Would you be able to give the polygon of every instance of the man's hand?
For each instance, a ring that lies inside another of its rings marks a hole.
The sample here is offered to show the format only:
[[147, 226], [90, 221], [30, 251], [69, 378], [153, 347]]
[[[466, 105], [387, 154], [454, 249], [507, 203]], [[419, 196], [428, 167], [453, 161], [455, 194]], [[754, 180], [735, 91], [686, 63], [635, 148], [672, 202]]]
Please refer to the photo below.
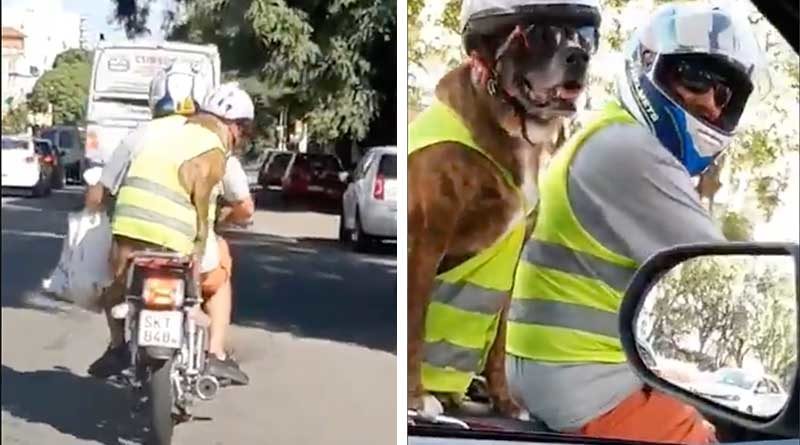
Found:
[[91, 212], [98, 212], [104, 210], [104, 203], [107, 193], [105, 187], [100, 183], [98, 183], [87, 187], [85, 195], [85, 209]]

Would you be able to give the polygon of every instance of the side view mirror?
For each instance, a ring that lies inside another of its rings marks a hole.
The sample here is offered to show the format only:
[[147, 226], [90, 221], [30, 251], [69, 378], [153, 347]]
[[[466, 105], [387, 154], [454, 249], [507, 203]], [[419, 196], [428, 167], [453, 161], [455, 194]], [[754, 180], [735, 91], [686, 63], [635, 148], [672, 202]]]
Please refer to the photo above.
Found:
[[[662, 251], [647, 260], [633, 276], [622, 302], [619, 321], [620, 338], [629, 362], [641, 379], [650, 386], [694, 406], [702, 413], [738, 428], [773, 437], [799, 437], [800, 433], [797, 420], [800, 415], [800, 378], [798, 374], [798, 325], [800, 249], [797, 243], [718, 243], [682, 245]], [[783, 387], [783, 396], [765, 403], [746, 397], [763, 388], [755, 387], [766, 375]]]

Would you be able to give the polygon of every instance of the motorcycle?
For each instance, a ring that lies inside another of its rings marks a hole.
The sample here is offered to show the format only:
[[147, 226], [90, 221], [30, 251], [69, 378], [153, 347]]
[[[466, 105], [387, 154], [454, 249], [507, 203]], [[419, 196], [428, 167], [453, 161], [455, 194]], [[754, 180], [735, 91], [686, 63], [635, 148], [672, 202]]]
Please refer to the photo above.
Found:
[[193, 273], [194, 265], [190, 257], [171, 252], [157, 251], [139, 251], [132, 255], [127, 281], [125, 301], [111, 309], [112, 318], [125, 320], [126, 340], [130, 346], [131, 366], [122, 373], [133, 390], [135, 403], [134, 412], [144, 412], [149, 428], [149, 443], [171, 444], [174, 423], [191, 419], [191, 410], [196, 400], [212, 401], [221, 386], [218, 379], [207, 373], [206, 361], [210, 319], [201, 309], [202, 297]]

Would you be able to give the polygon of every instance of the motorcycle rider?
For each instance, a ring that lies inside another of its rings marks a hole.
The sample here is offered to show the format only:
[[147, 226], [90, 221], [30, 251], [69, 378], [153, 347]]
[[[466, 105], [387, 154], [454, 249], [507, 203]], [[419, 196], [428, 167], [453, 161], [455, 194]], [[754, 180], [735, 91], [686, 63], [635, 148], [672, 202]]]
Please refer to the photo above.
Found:
[[[114, 152], [110, 161], [104, 167], [99, 183], [89, 187], [86, 196], [86, 207], [91, 210], [100, 210], [106, 198], [117, 194], [122, 184], [131, 162], [143, 147], [139, 144], [156, 126], [157, 130], [178, 131], [187, 121], [187, 117], [194, 114], [206, 92], [201, 81], [187, 65], [177, 62], [169, 68], [157, 74], [151, 83], [149, 102], [154, 120], [141, 126], [126, 137]], [[209, 346], [209, 370], [216, 377], [225, 377], [236, 383], [245, 384], [250, 380], [234, 360], [225, 353], [224, 347], [227, 328], [230, 323], [232, 292], [230, 283], [232, 263], [227, 243], [210, 230], [201, 264], [201, 286], [204, 297], [204, 309], [211, 318]], [[220, 192], [227, 203], [221, 222], [245, 223], [252, 218], [254, 207], [249, 191], [247, 178], [237, 158], [230, 156], [227, 161]], [[119, 373], [129, 365], [129, 358], [120, 321], [112, 318], [109, 313], [111, 305], [107, 305], [106, 313], [111, 335], [111, 344], [104, 354], [89, 367], [89, 374], [102, 378]], [[244, 92], [235, 87], [228, 85], [208, 96], [219, 98], [219, 92], [233, 95], [223, 104], [228, 105], [239, 103], [230, 109], [252, 118], [252, 102]], [[239, 133], [239, 124], [234, 124], [230, 127]]]
[[702, 204], [691, 179], [705, 171], [730, 143], [761, 72], [761, 53], [748, 23], [717, 6], [694, 2], [661, 5], [633, 35], [626, 48], [624, 67], [617, 81], [617, 98], [561, 148], [540, 180], [540, 204], [535, 229], [524, 248], [517, 269], [507, 328], [507, 371], [512, 398], [554, 430], [597, 437], [698, 444], [716, 441], [713, 429], [694, 408], [643, 384], [629, 368], [619, 340], [617, 318], [623, 291], [638, 266], [656, 251], [682, 243], [724, 241], [723, 235]]

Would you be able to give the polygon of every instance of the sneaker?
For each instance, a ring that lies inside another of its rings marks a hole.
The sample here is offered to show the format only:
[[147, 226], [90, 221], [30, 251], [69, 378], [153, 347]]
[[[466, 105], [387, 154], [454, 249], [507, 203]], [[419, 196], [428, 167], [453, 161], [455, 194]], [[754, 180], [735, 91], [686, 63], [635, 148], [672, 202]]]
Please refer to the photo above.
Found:
[[123, 344], [113, 348], [109, 346], [100, 358], [93, 362], [88, 369], [88, 374], [94, 377], [104, 379], [113, 376], [119, 375], [130, 366], [130, 353], [127, 344]]
[[208, 373], [219, 379], [229, 379], [232, 383], [240, 385], [247, 385], [249, 382], [249, 376], [241, 370], [239, 366], [229, 354], [225, 359], [221, 359], [211, 352], [208, 356]]

